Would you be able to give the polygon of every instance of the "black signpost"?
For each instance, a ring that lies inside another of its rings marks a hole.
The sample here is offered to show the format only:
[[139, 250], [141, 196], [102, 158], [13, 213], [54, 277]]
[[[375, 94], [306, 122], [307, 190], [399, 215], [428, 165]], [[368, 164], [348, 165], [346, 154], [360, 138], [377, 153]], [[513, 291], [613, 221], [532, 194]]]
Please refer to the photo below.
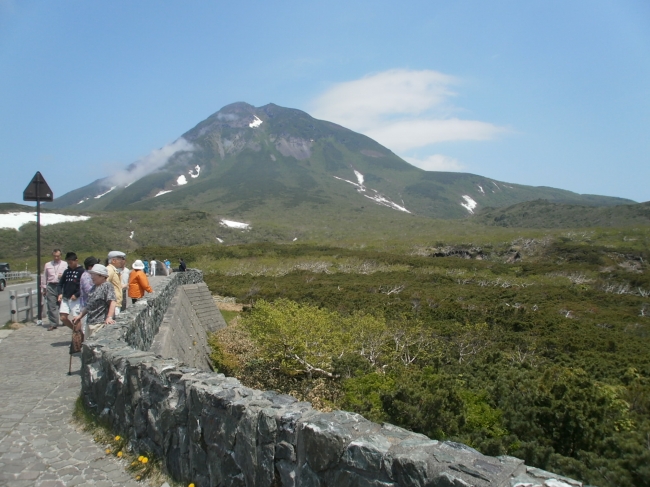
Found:
[[23, 201], [36, 201], [37, 215], [37, 281], [36, 286], [38, 298], [38, 323], [42, 324], [42, 292], [40, 287], [41, 279], [41, 268], [40, 229], [40, 201], [49, 202], [53, 201], [53, 195], [52, 191], [39, 170], [24, 191], [23, 196]]

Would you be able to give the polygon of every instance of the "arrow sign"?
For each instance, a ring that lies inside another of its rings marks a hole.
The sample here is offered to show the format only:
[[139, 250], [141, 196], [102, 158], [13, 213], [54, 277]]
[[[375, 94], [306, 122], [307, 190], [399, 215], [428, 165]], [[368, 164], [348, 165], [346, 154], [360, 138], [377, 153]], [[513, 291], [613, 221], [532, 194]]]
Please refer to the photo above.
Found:
[[40, 172], [38, 171], [24, 191], [23, 196], [23, 201], [34, 201], [41, 202], [39, 201], [53, 202], [53, 193], [52, 191]]

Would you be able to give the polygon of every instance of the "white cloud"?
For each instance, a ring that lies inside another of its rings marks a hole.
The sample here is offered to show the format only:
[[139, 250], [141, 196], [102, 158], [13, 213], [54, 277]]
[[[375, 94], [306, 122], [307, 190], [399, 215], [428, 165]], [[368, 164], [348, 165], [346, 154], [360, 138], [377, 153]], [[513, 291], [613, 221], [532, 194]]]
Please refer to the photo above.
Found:
[[428, 119], [417, 119], [392, 122], [367, 130], [365, 134], [393, 150], [398, 152], [423, 147], [440, 142], [470, 140], [489, 140], [506, 130], [485, 122], [469, 120], [462, 120], [455, 118], [442, 120]]
[[166, 164], [172, 156], [179, 152], [191, 152], [195, 150], [194, 145], [182, 137], [171, 143], [166, 145], [159, 149], [155, 149], [126, 168], [119, 171], [108, 177], [108, 183], [112, 186], [122, 186], [129, 185], [150, 173], [160, 168]]
[[397, 151], [407, 151], [428, 146], [439, 142], [471, 140], [491, 140], [508, 129], [487, 122], [452, 118], [448, 115], [459, 110], [449, 102], [455, 94], [450, 87], [459, 84], [459, 79], [433, 70], [413, 70], [395, 69], [367, 76], [357, 80], [336, 84], [315, 99], [311, 111], [316, 117], [331, 121], [365, 134], [391, 149]]
[[440, 154], [435, 154], [424, 158], [410, 157], [403, 157], [406, 161], [415, 166], [428, 171], [449, 171], [456, 172], [464, 170], [465, 168], [460, 161], [454, 158]]

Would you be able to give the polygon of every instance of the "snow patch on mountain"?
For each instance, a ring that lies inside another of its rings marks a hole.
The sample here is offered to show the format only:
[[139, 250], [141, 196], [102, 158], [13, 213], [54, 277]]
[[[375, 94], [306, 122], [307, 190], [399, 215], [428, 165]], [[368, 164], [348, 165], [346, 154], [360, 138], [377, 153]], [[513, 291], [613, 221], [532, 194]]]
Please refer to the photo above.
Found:
[[[408, 209], [405, 208], [403, 201], [402, 202], [402, 206], [396, 203], [382, 195], [374, 188], [368, 188], [376, 194], [373, 196], [363, 195], [378, 204], [384, 206], [400, 211], [411, 213]], [[365, 193], [367, 188], [364, 185], [364, 175], [355, 169], [354, 172], [358, 182], [354, 182], [346, 179], [335, 176], [333, 176], [334, 178], [348, 183], [354, 186], [359, 193]]]
[[219, 221], [221, 225], [231, 228], [248, 229], [250, 228], [250, 224], [239, 222], [228, 220], [223, 219]]
[[182, 175], [177, 178], [177, 183], [179, 186], [187, 184], [187, 177], [186, 179], [185, 175]]
[[263, 122], [263, 121], [256, 116], [254, 116], [254, 121], [250, 123], [249, 122], [249, 127], [252, 128], [256, 128], [260, 126]]
[[367, 198], [372, 200], [379, 205], [388, 207], [397, 210], [405, 212], [410, 214], [411, 212], [403, 206], [401, 206], [387, 198], [379, 194], [373, 195], [375, 196], [363, 195]]
[[84, 198], [77, 203], [77, 204], [81, 204], [88, 200], [89, 198], [90, 197], [85, 197], [87, 198]]
[[477, 185], [479, 189], [479, 191], [483, 194], [485, 194], [485, 192], [482, 186], [481, 185]]
[[[23, 225], [30, 222], [36, 222], [36, 213], [28, 212], [16, 212], [12, 213], [0, 214], [0, 228], [11, 228], [17, 230]], [[67, 222], [84, 221], [91, 218], [88, 216], [82, 216], [66, 215], [50, 213], [41, 213], [40, 223], [44, 226]]]
[[158, 192], [154, 197], [156, 197], [172, 192], [172, 190], [162, 190]]
[[116, 187], [117, 186], [112, 186], [109, 190], [104, 193], [101, 194], [94, 197], [96, 199], [98, 199], [109, 193], [115, 189]]
[[216, 237], [216, 239], [219, 243], [223, 243], [224, 241], [224, 240], [218, 237]]
[[348, 183], [356, 187], [358, 192], [362, 193], [366, 191], [366, 189], [364, 185], [363, 184], [364, 179], [362, 174], [355, 171], [355, 175], [357, 175], [358, 183], [342, 178], [335, 176], [333, 176], [334, 178]]
[[129, 237], [131, 239], [133, 239], [134, 235], [134, 231], [131, 231], [131, 233]]
[[196, 172], [195, 174], [191, 168], [188, 172], [189, 174], [192, 178], [196, 178], [199, 177], [201, 169], [202, 168], [198, 165], [196, 165], [194, 169]]
[[354, 174], [356, 175], [358, 182], [359, 185], [362, 189], [364, 186], [364, 178], [363, 174], [356, 170], [354, 170]]
[[470, 196], [466, 195], [462, 196], [465, 201], [465, 203], [460, 203], [463, 207], [467, 209], [470, 214], [474, 214], [474, 209], [478, 206], [477, 202], [473, 200]]

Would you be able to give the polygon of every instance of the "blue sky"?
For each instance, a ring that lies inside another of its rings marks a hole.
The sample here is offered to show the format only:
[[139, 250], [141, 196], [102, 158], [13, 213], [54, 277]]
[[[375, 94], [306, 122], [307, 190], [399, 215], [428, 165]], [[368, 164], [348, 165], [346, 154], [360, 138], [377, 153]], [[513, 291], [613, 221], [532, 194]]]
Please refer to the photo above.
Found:
[[258, 106], [270, 103], [297, 108], [370, 135], [413, 164], [429, 169], [465, 171], [512, 183], [551, 186], [577, 192], [625, 197], [641, 202], [650, 200], [650, 2], [640, 1], [406, 1], [276, 1], [80, 1], [0, 0], [0, 167], [3, 183], [0, 201], [22, 202], [22, 191], [37, 170], [41, 171], [57, 196], [118, 170], [170, 142], [223, 106], [239, 100]]

